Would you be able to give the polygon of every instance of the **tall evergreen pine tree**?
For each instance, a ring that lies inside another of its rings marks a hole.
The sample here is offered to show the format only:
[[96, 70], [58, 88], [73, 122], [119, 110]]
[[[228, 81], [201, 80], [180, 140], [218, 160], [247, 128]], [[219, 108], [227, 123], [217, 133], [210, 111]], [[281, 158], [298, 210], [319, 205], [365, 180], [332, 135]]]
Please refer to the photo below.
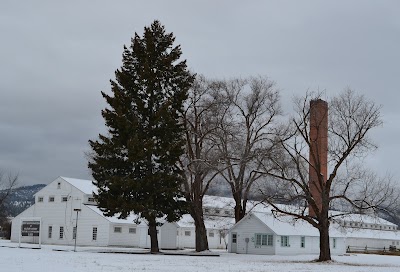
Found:
[[187, 93], [194, 79], [188, 70], [185, 61], [180, 61], [181, 51], [180, 46], [173, 46], [175, 38], [172, 33], [166, 33], [164, 27], [158, 21], [154, 21], [150, 27], [145, 27], [142, 38], [136, 32], [129, 48], [124, 47], [122, 67], [115, 72], [115, 81], [111, 80], [111, 89], [113, 96], [102, 93], [109, 106], [101, 112], [108, 130], [107, 135], [99, 135], [99, 139], [94, 141], [88, 141], [92, 149], [88, 165], [95, 180], [94, 184], [98, 187], [97, 200], [102, 211], [109, 216], [117, 215], [121, 218], [126, 218], [132, 211], [148, 221], [151, 241], [151, 252], [159, 252], [156, 227], [158, 218], [165, 217], [170, 221], [178, 220], [185, 209], [185, 203], [182, 199], [181, 185], [183, 177], [183, 173], [177, 163], [184, 150], [184, 128], [180, 118]]

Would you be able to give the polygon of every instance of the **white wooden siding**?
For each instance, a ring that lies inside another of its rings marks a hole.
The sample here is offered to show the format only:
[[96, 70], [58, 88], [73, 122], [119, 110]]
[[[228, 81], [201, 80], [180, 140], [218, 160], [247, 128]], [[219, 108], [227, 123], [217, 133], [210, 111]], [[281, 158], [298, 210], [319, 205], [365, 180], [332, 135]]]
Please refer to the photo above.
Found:
[[[271, 255], [275, 254], [276, 236], [272, 230], [265, 226], [261, 221], [254, 217], [250, 216], [245, 218], [232, 229], [231, 228], [230, 232], [237, 232], [237, 253], [246, 254], [264, 254]], [[274, 246], [256, 246], [255, 241], [255, 233], [264, 234], [271, 234], [275, 236], [273, 238], [274, 242]], [[246, 238], [250, 239], [248, 243], [246, 243]], [[228, 245], [229, 253], [231, 250]]]
[[[37, 202], [12, 220], [12, 234], [11, 241], [18, 243], [20, 226], [20, 218], [33, 217], [41, 217], [42, 221], [41, 233], [42, 243], [47, 244], [73, 245], [76, 241], [72, 238], [73, 232], [73, 228], [76, 223], [76, 215], [75, 208], [81, 209], [78, 215], [78, 222], [77, 245], [95, 245], [104, 246], [108, 245], [109, 235], [109, 222], [103, 217], [97, 214], [85, 206], [81, 204], [85, 195], [79, 190], [61, 178], [58, 178], [38, 192], [35, 196], [36, 202], [39, 197], [43, 197], [43, 202]], [[97, 240], [95, 241], [92, 240], [92, 227], [98, 227]], [[59, 239], [59, 234], [60, 226], [64, 227], [64, 235], [63, 239]], [[23, 237], [21, 242], [32, 242], [32, 237]], [[48, 226], [52, 226], [52, 237], [48, 239]], [[50, 195], [55, 197], [54, 202], [48, 202]], [[61, 198], [67, 196], [67, 201], [63, 202]], [[58, 190], [58, 182], [62, 184]]]
[[398, 249], [400, 245], [397, 245], [398, 240], [376, 239], [370, 238], [371, 239], [365, 238], [356, 238], [348, 237], [346, 240], [346, 249], [349, 245], [350, 247], [366, 248], [364, 247], [371, 248], [382, 248], [383, 250], [384, 246], [387, 250], [395, 241], [395, 245]]
[[168, 222], [163, 224], [160, 228], [159, 233], [160, 231], [160, 238], [161, 240], [159, 241], [161, 250], [162, 249], [176, 249], [177, 247], [177, 234], [178, 228], [176, 224], [174, 223], [168, 223]]

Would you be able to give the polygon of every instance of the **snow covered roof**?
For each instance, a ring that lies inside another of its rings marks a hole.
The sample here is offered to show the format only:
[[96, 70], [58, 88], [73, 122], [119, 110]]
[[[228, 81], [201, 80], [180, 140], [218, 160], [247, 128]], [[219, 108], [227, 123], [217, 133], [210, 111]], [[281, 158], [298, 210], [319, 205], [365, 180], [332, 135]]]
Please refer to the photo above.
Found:
[[[292, 217], [288, 216], [279, 216], [278, 218], [274, 217], [271, 213], [253, 212], [245, 216], [249, 218], [254, 216], [271, 229], [275, 234], [280, 235], [291, 235], [314, 236], [319, 236], [318, 230], [310, 225], [309, 223], [302, 220], [298, 220], [294, 221]], [[345, 237], [342, 233], [338, 231], [334, 228], [330, 228], [330, 237]]]
[[61, 178], [86, 194], [93, 194], [93, 192], [97, 192], [97, 187], [94, 185], [93, 184], [91, 180], [87, 180], [79, 179], [64, 177], [59, 177]]
[[204, 207], [221, 208], [234, 208], [235, 204], [235, 202], [233, 198], [217, 196], [205, 195], [203, 198], [203, 205]]
[[[314, 236], [319, 236], [318, 230], [310, 225], [308, 222], [301, 220], [294, 221], [292, 217], [288, 216], [284, 216], [274, 217], [271, 213], [257, 212], [251, 212], [243, 220], [255, 217], [258, 219], [273, 231], [276, 235], [291, 235]], [[338, 225], [340, 224], [332, 223], [329, 232], [331, 237], [361, 238], [379, 239], [396, 240], [400, 240], [400, 232], [392, 230], [383, 230], [359, 228], [351, 228]], [[383, 219], [367, 215], [350, 214], [349, 217], [353, 220], [365, 220], [362, 222], [385, 222], [393, 224]]]
[[[135, 214], [133, 214], [129, 215], [126, 219], [119, 219], [118, 216], [114, 216], [110, 217], [104, 216], [102, 211], [96, 206], [90, 205], [85, 205], [85, 206], [93, 211], [103, 217], [107, 220], [113, 223], [126, 224], [135, 224], [135, 222], [138, 218], [139, 217]], [[142, 219], [141, 221], [143, 221]]]
[[[204, 195], [203, 200], [203, 207], [206, 208], [211, 208], [230, 209], [234, 210], [235, 204], [236, 206], [234, 199], [230, 197], [215, 196], [209, 195]], [[270, 212], [271, 212], [272, 208], [264, 203], [260, 203], [259, 201], [249, 200], [248, 199], [246, 210], [249, 211]]]
[[[358, 222], [368, 224], [375, 224], [393, 226], [397, 226], [397, 225], [388, 221], [377, 216], [365, 214], [346, 214], [344, 215], [338, 216], [334, 219], [339, 220]], [[338, 215], [342, 213], [343, 212], [335, 211], [331, 211], [330, 214], [333, 215]]]
[[[208, 229], [228, 229], [232, 227], [235, 223], [235, 219], [231, 217], [213, 216], [209, 216], [204, 218], [205, 227]], [[179, 227], [187, 227], [187, 228], [195, 226], [193, 218], [188, 214], [184, 214], [180, 220], [175, 223], [177, 223]]]
[[392, 231], [382, 230], [371, 229], [355, 228], [350, 228], [338, 227], [339, 229], [343, 234], [344, 235], [349, 238], [366, 238], [379, 239], [396, 240], [400, 240], [400, 232], [391, 230]]

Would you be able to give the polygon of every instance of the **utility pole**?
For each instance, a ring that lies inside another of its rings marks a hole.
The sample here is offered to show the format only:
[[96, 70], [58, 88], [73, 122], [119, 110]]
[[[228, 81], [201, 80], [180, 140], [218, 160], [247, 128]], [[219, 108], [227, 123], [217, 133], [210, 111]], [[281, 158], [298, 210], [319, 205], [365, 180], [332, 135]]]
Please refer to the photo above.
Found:
[[76, 252], [77, 237], [77, 233], [78, 219], [78, 213], [82, 210], [80, 209], [74, 209], [75, 212], [76, 210], [76, 219], [75, 234], [75, 241], [74, 248], [74, 252]]

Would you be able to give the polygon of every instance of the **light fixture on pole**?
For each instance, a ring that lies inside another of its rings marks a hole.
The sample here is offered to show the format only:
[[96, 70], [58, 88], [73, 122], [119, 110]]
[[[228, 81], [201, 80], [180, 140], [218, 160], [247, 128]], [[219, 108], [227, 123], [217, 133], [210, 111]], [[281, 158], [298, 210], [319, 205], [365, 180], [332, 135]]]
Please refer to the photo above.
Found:
[[78, 219], [78, 213], [82, 210], [77, 208], [73, 210], [76, 211], [76, 219], [75, 234], [75, 241], [74, 248], [74, 252], [76, 252], [77, 237], [77, 233]]

